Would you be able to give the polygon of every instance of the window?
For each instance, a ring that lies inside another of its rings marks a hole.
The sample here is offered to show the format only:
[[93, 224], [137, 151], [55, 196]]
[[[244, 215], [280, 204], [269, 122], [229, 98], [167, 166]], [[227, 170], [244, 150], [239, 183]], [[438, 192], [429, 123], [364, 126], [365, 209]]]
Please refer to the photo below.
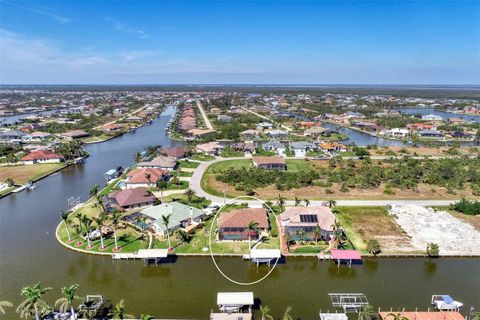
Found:
[[307, 214], [304, 214], [300, 215], [300, 221], [303, 223], [318, 223], [318, 217], [315, 215]]

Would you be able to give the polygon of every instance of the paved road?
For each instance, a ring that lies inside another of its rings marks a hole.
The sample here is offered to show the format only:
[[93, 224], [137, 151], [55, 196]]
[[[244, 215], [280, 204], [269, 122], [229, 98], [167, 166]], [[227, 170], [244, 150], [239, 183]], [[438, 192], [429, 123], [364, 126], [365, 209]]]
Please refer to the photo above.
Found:
[[213, 129], [213, 127], [210, 121], [207, 116], [202, 104], [201, 103], [198, 99], [197, 101], [197, 105], [204, 120], [204, 122], [207, 128], [209, 129]]
[[[423, 206], [447, 206], [459, 200], [417, 200], [411, 199], [413, 200], [336, 200], [338, 206], [382, 206], [400, 204], [413, 204]], [[236, 158], [227, 158], [229, 159], [218, 158], [214, 160], [206, 162], [202, 162], [198, 168], [195, 171], [190, 181], [190, 188], [198, 195], [206, 198], [217, 204], [224, 204], [225, 199], [222, 197], [212, 195], [204, 191], [201, 186], [201, 179], [205, 171], [211, 164], [222, 161], [229, 160], [237, 160], [246, 159], [243, 157]], [[261, 206], [262, 202], [255, 200], [247, 200], [241, 202], [246, 202], [253, 207], [257, 206], [257, 207]], [[322, 205], [325, 200], [311, 200], [309, 205]], [[294, 205], [294, 200], [288, 200], [285, 205]]]

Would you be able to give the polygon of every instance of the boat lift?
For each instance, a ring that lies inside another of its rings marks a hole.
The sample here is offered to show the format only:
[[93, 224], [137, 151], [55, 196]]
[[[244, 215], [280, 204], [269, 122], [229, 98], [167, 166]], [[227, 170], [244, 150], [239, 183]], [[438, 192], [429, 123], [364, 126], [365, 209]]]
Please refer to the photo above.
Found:
[[268, 264], [268, 266], [270, 266], [272, 262], [281, 258], [281, 253], [279, 249], [252, 249], [249, 254], [243, 256], [243, 258], [247, 260], [251, 260], [251, 261], [259, 266], [259, 264]]
[[330, 298], [333, 306], [336, 307], [342, 307], [345, 313], [351, 313], [355, 312], [357, 313], [365, 306], [369, 305], [367, 298], [363, 293], [329, 293]]
[[463, 303], [456, 301], [449, 295], [433, 295], [431, 301], [431, 303], [437, 310], [442, 311], [454, 311], [458, 312], [459, 310], [463, 305]]

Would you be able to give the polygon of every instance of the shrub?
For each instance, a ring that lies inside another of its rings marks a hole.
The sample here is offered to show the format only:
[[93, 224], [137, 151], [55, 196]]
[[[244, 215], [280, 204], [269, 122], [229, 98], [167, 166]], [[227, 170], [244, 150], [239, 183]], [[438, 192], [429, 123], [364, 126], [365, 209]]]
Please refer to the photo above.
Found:
[[381, 251], [380, 245], [377, 240], [373, 239], [371, 240], [369, 240], [367, 246], [367, 251], [375, 256], [377, 256]]
[[427, 246], [426, 253], [429, 257], [436, 258], [434, 257], [439, 257], [439, 248], [438, 244], [433, 243], [429, 243]]
[[469, 215], [479, 215], [480, 213], [480, 202], [478, 201], [469, 201], [464, 198], [463, 199], [456, 203], [451, 205], [451, 209]]

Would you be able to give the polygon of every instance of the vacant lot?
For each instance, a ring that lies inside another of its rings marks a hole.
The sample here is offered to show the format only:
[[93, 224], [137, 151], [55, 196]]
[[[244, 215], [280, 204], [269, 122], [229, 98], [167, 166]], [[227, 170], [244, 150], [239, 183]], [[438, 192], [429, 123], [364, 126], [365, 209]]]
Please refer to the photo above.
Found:
[[339, 207], [340, 213], [337, 217], [356, 249], [366, 252], [367, 245], [368, 241], [374, 239], [378, 241], [381, 247], [383, 253], [413, 253], [415, 250], [408, 235], [397, 225], [393, 217], [389, 214], [385, 207]]
[[56, 171], [66, 166], [64, 163], [53, 163], [51, 164], [44, 164], [26, 165], [16, 166], [0, 167], [0, 181], [5, 181], [8, 177], [14, 180], [15, 184], [19, 185], [24, 184], [29, 181], [35, 181]]

